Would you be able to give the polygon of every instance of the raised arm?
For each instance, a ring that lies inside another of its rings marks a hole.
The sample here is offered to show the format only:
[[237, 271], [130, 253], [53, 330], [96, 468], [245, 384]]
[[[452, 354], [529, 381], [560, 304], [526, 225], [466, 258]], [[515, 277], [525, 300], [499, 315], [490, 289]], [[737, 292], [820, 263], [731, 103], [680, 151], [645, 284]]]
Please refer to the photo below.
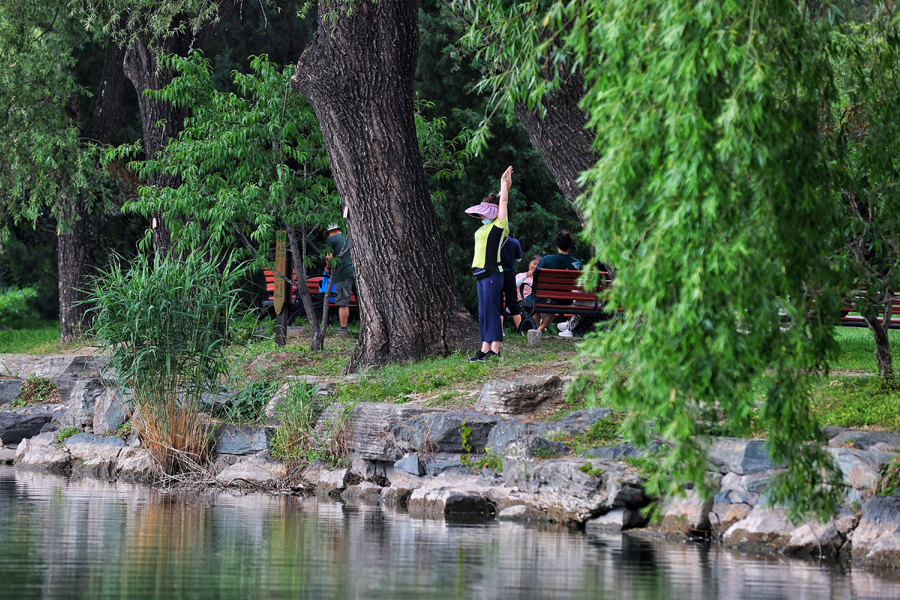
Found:
[[499, 204], [497, 220], [500, 221], [506, 220], [508, 216], [508, 199], [509, 191], [512, 186], [512, 178], [513, 169], [510, 165], [501, 177], [501, 188], [499, 196]]

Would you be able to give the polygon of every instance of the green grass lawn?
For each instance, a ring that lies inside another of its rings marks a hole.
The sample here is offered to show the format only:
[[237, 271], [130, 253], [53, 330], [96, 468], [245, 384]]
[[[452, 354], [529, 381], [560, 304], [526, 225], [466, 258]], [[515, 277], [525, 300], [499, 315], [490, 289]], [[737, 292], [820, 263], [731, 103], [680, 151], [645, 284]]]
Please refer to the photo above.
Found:
[[[874, 352], [874, 341], [872, 333], [868, 328], [846, 327], [837, 327], [836, 332], [836, 337], [840, 345], [841, 351], [840, 357], [830, 367], [834, 369], [853, 371], [861, 371], [869, 373], [877, 373], [877, 365]], [[900, 354], [900, 330], [890, 330], [889, 337], [896, 370], [899, 365], [897, 358]]]
[[[490, 363], [469, 363], [465, 354], [457, 353], [445, 358], [423, 360], [409, 364], [390, 365], [368, 371], [360, 384], [338, 385], [336, 398], [346, 400], [401, 403], [412, 402], [445, 407], [472, 405], [485, 382], [491, 379], [511, 379], [517, 376], [549, 372], [565, 375], [574, 375], [585, 366], [581, 360], [571, 360], [577, 356], [575, 342], [551, 335], [545, 337], [540, 347], [529, 348], [524, 337], [511, 334], [504, 340], [502, 361]], [[822, 425], [862, 428], [881, 428], [900, 431], [900, 392], [882, 390], [877, 373], [872, 334], [866, 328], [838, 328], [836, 333], [841, 349], [840, 357], [831, 365], [832, 373], [814, 382], [812, 406]], [[313, 354], [309, 350], [309, 336], [291, 339], [288, 346], [279, 349], [269, 340], [261, 340], [235, 348], [236, 362], [232, 384], [238, 387], [250, 381], [278, 381], [289, 375], [340, 377], [354, 349], [359, 332], [357, 323], [351, 325], [351, 336], [328, 335], [323, 352]], [[72, 349], [59, 346], [59, 322], [34, 319], [20, 319], [1, 323], [8, 328], [0, 330], [0, 353], [50, 354]], [[890, 331], [893, 356], [900, 357], [900, 331]], [[560, 414], [574, 410], [574, 405]]]
[[43, 354], [60, 352], [60, 346], [59, 342], [60, 330], [58, 321], [37, 319], [10, 319], [0, 323], [7, 329], [0, 329], [0, 353]]

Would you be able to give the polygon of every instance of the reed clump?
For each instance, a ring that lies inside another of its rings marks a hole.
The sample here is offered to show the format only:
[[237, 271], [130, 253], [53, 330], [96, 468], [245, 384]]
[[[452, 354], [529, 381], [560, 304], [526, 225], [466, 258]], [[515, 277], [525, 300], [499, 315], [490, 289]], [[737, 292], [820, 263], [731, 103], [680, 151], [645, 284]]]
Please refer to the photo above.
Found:
[[139, 256], [128, 265], [117, 259], [95, 278], [91, 300], [95, 319], [92, 331], [98, 345], [106, 351], [120, 386], [130, 389], [134, 405], [131, 416], [136, 433], [167, 474], [174, 474], [207, 462], [210, 443], [209, 429], [200, 409], [203, 393], [216, 389], [222, 376], [229, 370], [224, 348], [240, 322], [242, 310], [238, 290], [246, 267], [229, 257], [220, 258], [202, 248], [163, 257]]

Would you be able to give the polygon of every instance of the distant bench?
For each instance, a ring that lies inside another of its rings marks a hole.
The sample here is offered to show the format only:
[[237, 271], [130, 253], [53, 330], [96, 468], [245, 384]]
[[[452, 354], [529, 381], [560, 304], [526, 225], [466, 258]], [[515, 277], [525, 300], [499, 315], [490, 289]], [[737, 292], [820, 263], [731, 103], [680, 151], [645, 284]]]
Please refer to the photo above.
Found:
[[[292, 324], [296, 318], [305, 316], [305, 309], [299, 296], [299, 287], [293, 283], [289, 299], [286, 298], [285, 307], [289, 314], [288, 325]], [[318, 291], [322, 277], [307, 278], [307, 286], [317, 315], [321, 315], [325, 294]], [[275, 275], [272, 270], [263, 268], [266, 284], [266, 289], [262, 304], [263, 308], [270, 308], [274, 306], [274, 293]], [[359, 310], [355, 293], [351, 291], [349, 308], [352, 315], [358, 315]], [[332, 301], [332, 306], [329, 310], [329, 320], [336, 312], [336, 308]], [[333, 294], [329, 297], [334, 298]]]
[[539, 268], [534, 271], [531, 293], [522, 301], [523, 317], [519, 332], [523, 332], [536, 325], [533, 316], [538, 313], [543, 314], [554, 314], [560, 317], [569, 318], [577, 314], [604, 320], [613, 319], [622, 310], [609, 308], [606, 303], [606, 298], [611, 287], [612, 276], [606, 270], [598, 273], [598, 286], [592, 290], [586, 290], [578, 283], [583, 271], [548, 269]]
[[[851, 309], [844, 309], [841, 313], [840, 325], [854, 327], [868, 327], [867, 323], [862, 315], [854, 314], [849, 314]], [[890, 318], [889, 329], [900, 329], [900, 296], [894, 295], [892, 299], [891, 316]], [[883, 322], [883, 318], [879, 316], [879, 322]], [[883, 315], [882, 311], [879, 315]]]

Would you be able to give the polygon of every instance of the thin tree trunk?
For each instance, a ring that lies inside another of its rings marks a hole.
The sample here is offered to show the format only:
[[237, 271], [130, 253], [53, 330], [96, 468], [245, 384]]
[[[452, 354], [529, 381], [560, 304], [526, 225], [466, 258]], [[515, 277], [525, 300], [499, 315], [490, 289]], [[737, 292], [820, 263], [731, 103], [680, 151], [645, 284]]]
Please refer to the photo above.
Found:
[[892, 357], [888, 333], [890, 320], [892, 312], [892, 294], [888, 296], [882, 316], [883, 320], [879, 321], [874, 305], [869, 304], [864, 312], [866, 322], [875, 339], [875, 351], [879, 374], [882, 380], [882, 385], [886, 388], [892, 389], [896, 387], [896, 383], [892, 367]]
[[60, 342], [67, 343], [78, 340], [83, 333], [83, 321], [86, 307], [83, 303], [86, 297], [85, 291], [87, 287], [87, 273], [90, 255], [89, 247], [90, 239], [89, 219], [84, 208], [84, 200], [78, 193], [73, 196], [65, 196], [60, 200], [61, 218], [71, 222], [66, 229], [58, 234], [58, 286], [60, 309]]
[[584, 91], [582, 78], [573, 74], [555, 94], [544, 98], [543, 103], [546, 113], [543, 118], [522, 104], [516, 104], [515, 111], [517, 117], [526, 130], [533, 145], [541, 156], [580, 221], [584, 222], [584, 214], [576, 200], [584, 191], [577, 181], [578, 176], [597, 162], [597, 156], [592, 150], [593, 135], [585, 127], [588, 119], [578, 105]]
[[418, 51], [417, 0], [358, 0], [348, 15], [347, 4], [319, 1], [318, 28], [315, 38], [299, 59], [292, 85], [311, 102], [322, 130], [338, 192], [349, 211], [348, 229], [353, 238], [352, 252], [363, 331], [347, 371], [393, 362], [413, 361], [426, 356], [445, 355], [455, 349], [475, 347], [477, 326], [459, 303], [443, 236], [430, 199], [417, 142], [413, 117], [413, 79]]

